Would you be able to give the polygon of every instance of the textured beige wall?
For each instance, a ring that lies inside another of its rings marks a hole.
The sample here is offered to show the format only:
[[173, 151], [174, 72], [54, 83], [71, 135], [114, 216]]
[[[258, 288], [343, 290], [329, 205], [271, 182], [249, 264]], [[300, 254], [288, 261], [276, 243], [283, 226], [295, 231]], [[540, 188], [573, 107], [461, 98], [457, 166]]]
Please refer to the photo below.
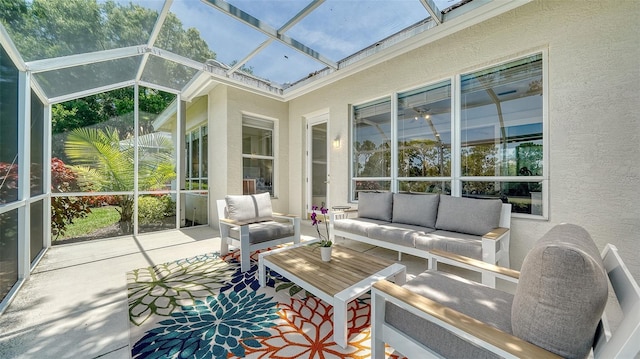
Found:
[[242, 179], [243, 175], [242, 160], [242, 114], [250, 114], [277, 122], [278, 136], [277, 143], [274, 149], [277, 154], [276, 193], [277, 197], [273, 199], [272, 204], [276, 212], [288, 212], [289, 190], [289, 143], [288, 104], [227, 86], [218, 85], [209, 94], [209, 162], [210, 200], [211, 226], [217, 227], [217, 218], [216, 200], [221, 199], [228, 194], [242, 194]]
[[[638, 105], [640, 98], [640, 24], [640, 1], [631, 0], [594, 2], [556, 1], [535, 1], [498, 17], [452, 35], [291, 101], [289, 107], [291, 145], [289, 175], [291, 186], [288, 210], [302, 214], [305, 188], [303, 151], [305, 144], [304, 118], [310, 113], [327, 110], [330, 118], [329, 139], [339, 134], [348, 139], [349, 106], [443, 79], [456, 74], [510, 59], [537, 50], [548, 50], [548, 107], [550, 156], [549, 169], [549, 220], [512, 219], [511, 263], [513, 268], [520, 268], [523, 259], [535, 240], [556, 224], [568, 222], [584, 226], [592, 235], [600, 248], [609, 242], [617, 246], [636, 279], [640, 279], [640, 120]], [[332, 149], [330, 169], [331, 179], [330, 204], [342, 204], [348, 200], [348, 184], [349, 148], [344, 144], [340, 150]]]

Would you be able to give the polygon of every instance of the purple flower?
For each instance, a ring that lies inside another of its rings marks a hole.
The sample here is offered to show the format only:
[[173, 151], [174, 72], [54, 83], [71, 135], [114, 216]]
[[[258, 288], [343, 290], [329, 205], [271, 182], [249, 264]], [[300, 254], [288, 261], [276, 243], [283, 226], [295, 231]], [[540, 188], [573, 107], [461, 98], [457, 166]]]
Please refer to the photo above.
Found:
[[[328, 247], [333, 244], [329, 238], [329, 232], [328, 223], [326, 220], [326, 214], [328, 213], [328, 209], [323, 206], [319, 207], [314, 205], [312, 207], [312, 212], [310, 218], [313, 226], [315, 226], [319, 237], [321, 242], [320, 243], [321, 246]], [[326, 235], [323, 235], [320, 231], [318, 224], [323, 222], [324, 219]], [[323, 221], [319, 218], [316, 212], [318, 209], [322, 215]]]

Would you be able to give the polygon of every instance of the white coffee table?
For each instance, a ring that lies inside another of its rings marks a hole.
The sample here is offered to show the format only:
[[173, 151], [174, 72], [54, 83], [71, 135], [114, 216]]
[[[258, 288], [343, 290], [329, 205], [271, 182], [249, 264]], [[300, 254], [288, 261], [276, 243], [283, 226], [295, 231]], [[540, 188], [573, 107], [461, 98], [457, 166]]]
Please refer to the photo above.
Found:
[[338, 246], [333, 246], [332, 260], [328, 262], [323, 262], [320, 257], [320, 251], [317, 247], [308, 245], [310, 241], [277, 249], [259, 254], [259, 283], [264, 288], [266, 281], [264, 268], [268, 267], [329, 304], [333, 306], [334, 341], [345, 349], [348, 343], [347, 332], [347, 307], [349, 302], [367, 292], [376, 281], [393, 277], [394, 282], [399, 285], [404, 284], [406, 279], [406, 266], [392, 261]]

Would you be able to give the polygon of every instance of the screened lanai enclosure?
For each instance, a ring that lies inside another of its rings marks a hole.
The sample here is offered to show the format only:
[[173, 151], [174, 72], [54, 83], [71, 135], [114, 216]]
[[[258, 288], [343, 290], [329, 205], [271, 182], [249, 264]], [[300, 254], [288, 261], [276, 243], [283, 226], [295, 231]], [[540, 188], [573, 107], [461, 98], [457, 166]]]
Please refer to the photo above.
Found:
[[[56, 244], [209, 224], [209, 184], [214, 173], [209, 169], [209, 124], [190, 120], [188, 109], [209, 89], [222, 84], [284, 102], [363, 68], [400, 43], [410, 50], [414, 39], [451, 21], [483, 21], [487, 8], [512, 7], [485, 0], [395, 0], [389, 1], [173, 0], [107, 1], [75, 0], [0, 0], [0, 226], [0, 313], [48, 247]], [[402, 94], [407, 117], [399, 120], [408, 127], [415, 126], [419, 117], [431, 130], [432, 167], [445, 176], [450, 164], [450, 131], [446, 117], [450, 84], [443, 84], [428, 89]], [[377, 102], [356, 108], [354, 113], [364, 116], [356, 131], [373, 139], [379, 132], [370, 110], [382, 106]], [[354, 175], [354, 200], [361, 185], [387, 183], [386, 174], [367, 174], [364, 169]], [[445, 194], [451, 191], [445, 182], [419, 183], [406, 180], [400, 184], [401, 189], [430, 186]], [[408, 134], [397, 150], [402, 157], [414, 143]], [[416, 167], [407, 166], [399, 177], [410, 177]], [[473, 79], [469, 78], [469, 101], [473, 101]], [[527, 61], [527, 71], [536, 71], [535, 60]], [[523, 129], [522, 137], [534, 133], [536, 129]], [[353, 155], [371, 157], [370, 149]], [[535, 144], [523, 152], [537, 150]], [[430, 101], [420, 100], [426, 94]]]

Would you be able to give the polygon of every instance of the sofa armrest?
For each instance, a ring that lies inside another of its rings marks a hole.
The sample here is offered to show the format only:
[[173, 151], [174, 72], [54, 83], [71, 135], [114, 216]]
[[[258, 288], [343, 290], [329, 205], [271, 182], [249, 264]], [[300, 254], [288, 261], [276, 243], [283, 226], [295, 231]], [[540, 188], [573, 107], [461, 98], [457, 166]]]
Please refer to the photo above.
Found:
[[483, 275], [489, 273], [497, 278], [512, 282], [517, 283], [520, 275], [519, 271], [495, 265], [482, 261], [445, 251], [435, 249], [429, 251], [430, 255], [429, 269], [437, 269], [437, 264], [442, 263], [482, 273]]
[[496, 228], [482, 236], [484, 240], [485, 239], [494, 240], [499, 240], [503, 238], [510, 230], [509, 228], [499, 227]]
[[[510, 256], [509, 252], [510, 242], [510, 229], [505, 227], [497, 227], [482, 236], [482, 260], [488, 263], [495, 264], [505, 267], [510, 267]], [[483, 278], [483, 283], [485, 282]], [[487, 282], [486, 284], [491, 284]]]
[[[374, 313], [372, 321], [384, 320], [384, 311], [383, 304], [378, 300], [389, 301], [418, 316], [448, 330], [454, 334], [501, 356], [508, 356], [520, 358], [561, 358], [556, 355], [530, 343], [462, 313], [396, 285], [386, 280], [381, 280], [373, 285], [372, 294], [374, 302], [374, 310], [382, 309], [380, 313]], [[380, 338], [372, 338], [375, 340]]]

